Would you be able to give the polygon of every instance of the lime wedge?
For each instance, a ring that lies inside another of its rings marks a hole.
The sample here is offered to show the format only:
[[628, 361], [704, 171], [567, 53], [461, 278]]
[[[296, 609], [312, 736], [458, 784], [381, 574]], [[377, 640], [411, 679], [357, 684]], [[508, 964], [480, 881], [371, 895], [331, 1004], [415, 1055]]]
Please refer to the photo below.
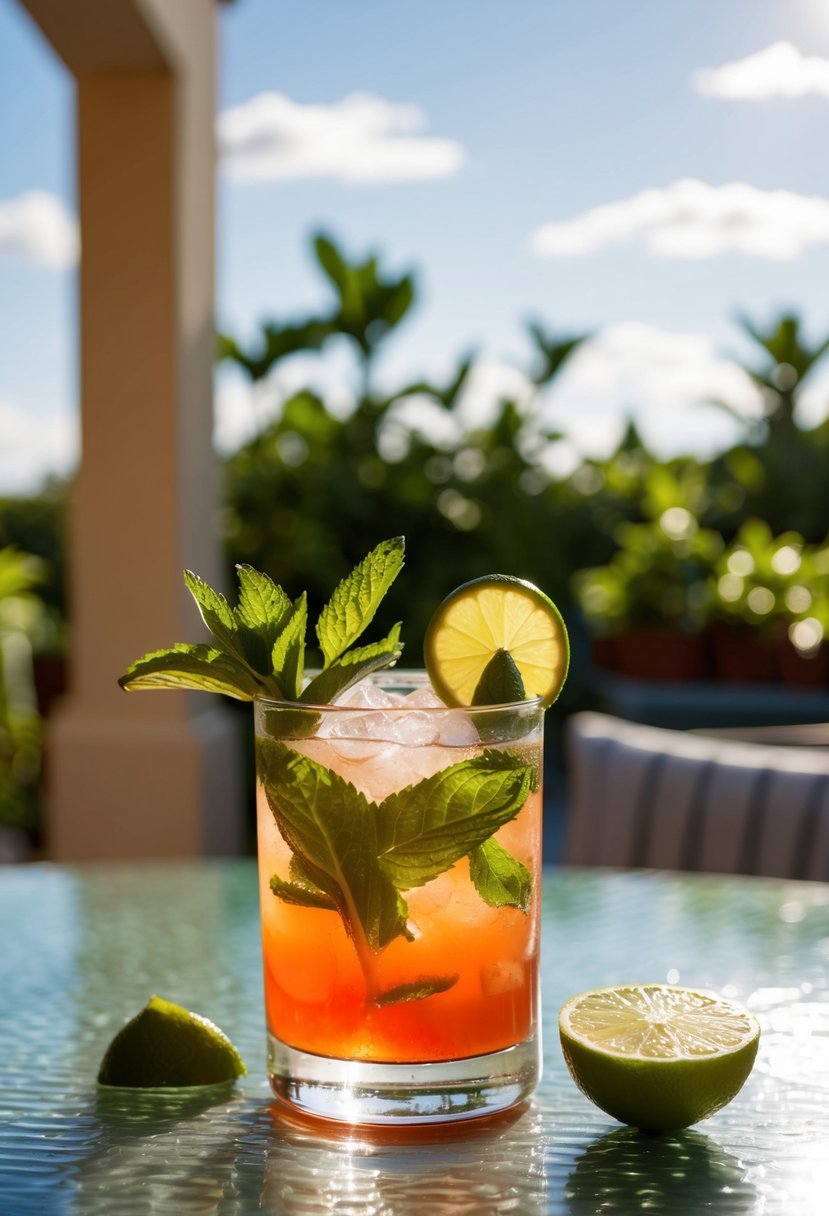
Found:
[[247, 1072], [246, 1066], [228, 1037], [210, 1020], [154, 995], [145, 1008], [116, 1034], [105, 1053], [97, 1078], [99, 1085], [152, 1088], [202, 1086], [233, 1080]]
[[424, 645], [425, 665], [435, 691], [450, 706], [467, 706], [475, 704], [476, 691], [485, 671], [499, 651], [506, 652], [520, 676], [527, 698], [540, 697], [545, 707], [553, 702], [562, 688], [569, 665], [569, 641], [560, 612], [549, 598], [531, 583], [507, 575], [490, 575], [468, 582], [451, 593], [437, 608], [427, 628]]
[[526, 699], [526, 691], [519, 671], [509, 652], [499, 648], [485, 667], [474, 691], [471, 706], [487, 706], [519, 702]]
[[734, 1098], [752, 1070], [761, 1031], [755, 1018], [732, 1002], [695, 990], [655, 984], [600, 989], [574, 996], [559, 1012], [559, 1030], [564, 1056], [575, 1082], [586, 1096], [617, 1120], [648, 1131], [669, 1131], [687, 1127], [715, 1113]]

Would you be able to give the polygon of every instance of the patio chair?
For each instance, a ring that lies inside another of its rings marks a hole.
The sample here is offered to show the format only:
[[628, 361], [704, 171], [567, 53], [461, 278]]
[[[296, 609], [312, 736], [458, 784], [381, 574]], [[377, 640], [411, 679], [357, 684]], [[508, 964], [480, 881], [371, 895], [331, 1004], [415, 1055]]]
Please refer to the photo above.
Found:
[[567, 818], [563, 860], [567, 864], [752, 874], [829, 881], [829, 750], [757, 744], [635, 724], [598, 713], [586, 712], [571, 716], [565, 737], [568, 783]]

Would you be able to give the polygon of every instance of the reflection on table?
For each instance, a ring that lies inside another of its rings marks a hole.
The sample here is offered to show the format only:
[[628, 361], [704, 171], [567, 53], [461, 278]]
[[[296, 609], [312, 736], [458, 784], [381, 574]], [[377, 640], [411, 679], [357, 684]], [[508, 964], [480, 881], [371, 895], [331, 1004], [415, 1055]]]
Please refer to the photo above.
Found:
[[[546, 1073], [534, 1100], [500, 1119], [415, 1131], [340, 1128], [313, 1123], [276, 1106], [266, 1080], [254, 864], [237, 862], [71, 869], [44, 866], [0, 871], [0, 918], [7, 929], [0, 967], [0, 1211], [5, 1216], [152, 1214], [238, 1216], [261, 1211], [297, 1216], [394, 1216], [411, 1212], [439, 1216], [618, 1212], [824, 1214], [829, 1181], [829, 886], [608, 872], [549, 872], [545, 879], [543, 989]], [[576, 990], [630, 980], [670, 981], [711, 988], [749, 1004], [762, 1020], [763, 1038], [754, 1074], [733, 1104], [697, 1128], [670, 1137], [643, 1136], [619, 1125], [589, 1104], [571, 1083], [559, 1051], [555, 1022], [559, 1005]], [[252, 1071], [237, 1086], [167, 1094], [96, 1090], [93, 1077], [109, 1037], [154, 991], [207, 1014], [232, 1035]]]

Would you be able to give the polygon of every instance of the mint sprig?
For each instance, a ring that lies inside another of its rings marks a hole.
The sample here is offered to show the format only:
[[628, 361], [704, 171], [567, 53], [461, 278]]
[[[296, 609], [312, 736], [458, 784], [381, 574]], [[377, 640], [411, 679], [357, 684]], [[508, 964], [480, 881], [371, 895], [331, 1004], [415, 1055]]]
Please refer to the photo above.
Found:
[[518, 908], [526, 913], [529, 909], [532, 891], [532, 876], [529, 870], [494, 839], [490, 838], [470, 854], [470, 877], [482, 899], [492, 907], [510, 906]]
[[504, 824], [513, 818], [524, 804], [532, 783], [532, 768], [504, 751], [486, 750], [483, 754], [451, 766], [388, 797], [377, 808], [377, 827], [380, 867], [400, 891], [427, 884], [480, 846]]
[[518, 814], [535, 782], [535, 767], [516, 755], [494, 749], [451, 766], [375, 804], [331, 769], [278, 741], [258, 739], [258, 769], [275, 822], [294, 854], [288, 881], [274, 875], [270, 886], [276, 897], [305, 906], [336, 908], [353, 942], [364, 974], [369, 999], [375, 1003], [419, 999], [447, 989], [458, 977], [424, 977], [400, 987], [400, 995], [380, 990], [374, 957], [397, 936], [411, 937], [407, 924], [408, 909], [402, 893], [433, 880], [468, 854], [472, 879], [481, 897], [492, 906], [510, 905], [528, 910], [532, 879], [526, 868], [492, 839], [494, 833]]
[[180, 644], [146, 654], [129, 668], [118, 684], [127, 690], [154, 688], [184, 688], [218, 692], [240, 700], [251, 700], [258, 696], [316, 704], [328, 703], [370, 672], [395, 664], [402, 651], [399, 623], [379, 642], [355, 647], [403, 565], [404, 539], [400, 537], [382, 542], [339, 584], [314, 626], [323, 656], [323, 670], [303, 689], [306, 660], [307, 601], [304, 593], [294, 601], [267, 575], [246, 565], [237, 566], [239, 593], [236, 607], [191, 571], [185, 571], [184, 580], [212, 637], [210, 644]]
[[168, 649], [149, 653], [132, 665], [119, 683], [130, 690], [148, 688], [183, 688], [222, 694], [241, 700], [250, 700], [264, 690], [256, 675], [241, 665], [225, 652], [216, 647], [204, 644], [188, 644], [182, 643]]

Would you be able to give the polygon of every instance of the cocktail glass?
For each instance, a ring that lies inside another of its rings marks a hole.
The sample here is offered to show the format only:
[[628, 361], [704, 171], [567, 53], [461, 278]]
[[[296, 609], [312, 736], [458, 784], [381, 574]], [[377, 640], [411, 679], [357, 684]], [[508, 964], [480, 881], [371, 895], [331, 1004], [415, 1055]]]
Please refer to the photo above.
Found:
[[541, 1073], [538, 983], [542, 803], [541, 783], [543, 711], [539, 700], [465, 710], [440, 704], [423, 673], [385, 671], [364, 681], [339, 704], [318, 707], [261, 699], [256, 700], [258, 846], [269, 1073], [277, 1097], [313, 1115], [355, 1123], [418, 1123], [462, 1119], [506, 1109], [530, 1095]]

